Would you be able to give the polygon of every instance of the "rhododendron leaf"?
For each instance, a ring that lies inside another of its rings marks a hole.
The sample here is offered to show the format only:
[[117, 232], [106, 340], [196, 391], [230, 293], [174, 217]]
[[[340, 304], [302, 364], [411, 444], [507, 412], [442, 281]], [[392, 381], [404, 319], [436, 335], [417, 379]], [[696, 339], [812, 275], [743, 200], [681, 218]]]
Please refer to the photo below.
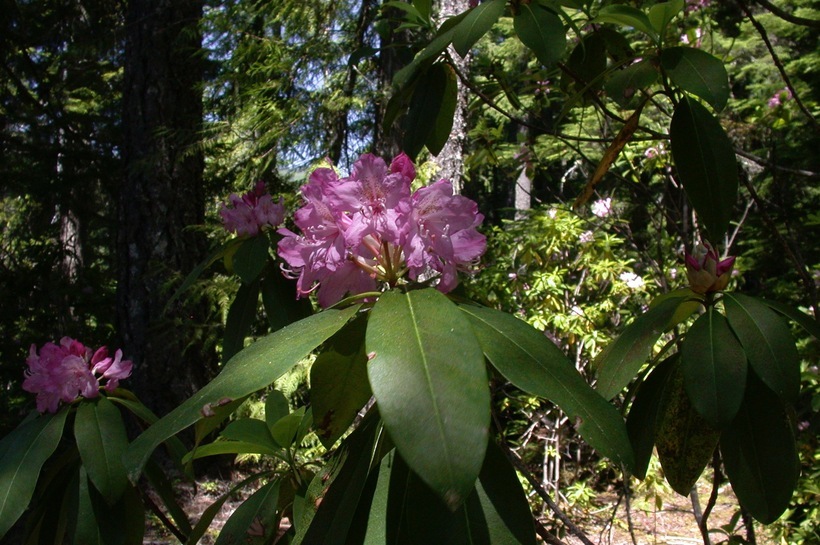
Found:
[[230, 545], [248, 542], [250, 537], [261, 542], [268, 542], [280, 531], [276, 524], [277, 518], [277, 508], [281, 481], [277, 479], [269, 482], [261, 487], [238, 507], [226, 522], [214, 545]]
[[366, 336], [366, 349], [369, 355], [368, 376], [383, 421], [400, 454], [408, 464], [452, 509], [456, 509], [471, 491], [480, 470], [486, 448], [490, 411], [490, 400], [484, 356], [466, 317], [447, 297], [433, 288], [402, 293], [395, 290], [384, 293], [372, 309]]
[[506, 0], [490, 0], [482, 3], [471, 9], [464, 18], [454, 29], [453, 46], [457, 53], [462, 57], [466, 56], [475, 43], [487, 32], [488, 32], [503, 13], [506, 5]]
[[682, 89], [695, 95], [707, 102], [718, 112], [726, 106], [730, 92], [727, 72], [723, 62], [705, 51], [690, 47], [678, 46], [662, 49], [660, 57], [661, 65], [671, 80]]
[[614, 71], [605, 84], [606, 93], [622, 108], [634, 108], [640, 103], [643, 95], [640, 91], [649, 88], [658, 80], [659, 72], [652, 59], [644, 59], [621, 70]]
[[288, 326], [256, 341], [231, 359], [216, 378], [139, 436], [129, 447], [124, 459], [131, 481], [135, 482], [148, 458], [156, 447], [168, 438], [193, 424], [202, 417], [203, 408], [222, 401], [240, 398], [268, 386], [281, 376], [323, 342], [343, 327], [358, 310], [359, 305], [342, 310], [327, 310]]
[[79, 404], [75, 418], [74, 431], [77, 447], [89, 478], [108, 504], [113, 505], [120, 497], [128, 483], [128, 481], [122, 461], [122, 456], [128, 444], [128, 440], [120, 412], [108, 399], [102, 397], [93, 401], [84, 401]]
[[595, 388], [605, 399], [611, 399], [621, 391], [634, 377], [649, 357], [653, 347], [662, 333], [671, 327], [670, 322], [681, 304], [685, 302], [688, 297], [682, 296], [665, 299], [639, 316], [623, 330], [619, 336], [608, 345], [596, 359], [594, 364], [598, 371], [598, 381]]
[[45, 414], [25, 421], [0, 441], [0, 540], [4, 536], [26, 509], [33, 494], [43, 464], [53, 453], [59, 444], [69, 409], [65, 407], [55, 414]]
[[777, 314], [761, 301], [745, 295], [725, 292], [723, 302], [729, 324], [739, 340], [748, 359], [757, 376], [786, 403], [796, 403], [799, 394], [800, 384], [800, 358], [790, 331], [787, 325]]
[[188, 454], [183, 460], [187, 464], [194, 460], [216, 455], [233, 454], [261, 454], [273, 457], [285, 461], [282, 449], [278, 445], [270, 446], [257, 441], [218, 440], [211, 443], [199, 446]]
[[227, 440], [242, 441], [258, 444], [274, 451], [281, 447], [274, 439], [265, 421], [253, 418], [240, 418], [231, 422], [220, 434], [222, 438]]
[[249, 284], [241, 284], [229, 309], [226, 321], [222, 352], [223, 362], [227, 362], [244, 347], [245, 338], [249, 334], [254, 321], [257, 315], [259, 298], [260, 284], [257, 280]]
[[649, 9], [648, 19], [652, 27], [660, 36], [664, 36], [667, 25], [683, 10], [685, 4], [685, 0], [671, 0], [666, 2], [662, 2], [654, 5]]
[[297, 298], [296, 284], [291, 280], [285, 277], [276, 270], [270, 274], [266, 274], [261, 281], [261, 292], [263, 305], [271, 333], [291, 323], [310, 316], [312, 312], [310, 298]]
[[671, 150], [678, 174], [688, 197], [706, 230], [710, 239], [719, 240], [728, 229], [734, 205], [737, 199], [738, 181], [737, 165], [732, 144], [719, 122], [705, 107], [695, 100], [684, 97], [675, 109], [670, 127]]
[[737, 417], [723, 434], [721, 441], [721, 452], [726, 471], [734, 491], [743, 507], [748, 510], [755, 519], [765, 524], [773, 523], [788, 506], [797, 483], [800, 468], [791, 421], [786, 408], [777, 395], [764, 385], [754, 373], [750, 373], [745, 398]]
[[121, 497], [115, 504], [109, 506], [90, 480], [84, 467], [80, 466], [79, 470], [77, 492], [75, 503], [77, 510], [72, 519], [76, 522], [73, 544], [101, 544], [142, 545], [145, 528], [145, 512], [139, 492], [133, 487], [125, 488]]
[[275, 443], [284, 448], [288, 448], [295, 445], [297, 439], [297, 435], [300, 429], [305, 413], [305, 407], [301, 407], [280, 419], [271, 426], [270, 433]]
[[263, 235], [250, 238], [243, 241], [236, 251], [233, 257], [233, 270], [239, 276], [243, 283], [249, 284], [257, 279], [267, 263], [269, 258], [269, 252], [270, 242], [267, 236]]
[[473, 305], [460, 305], [460, 309], [469, 317], [470, 323], [490, 363], [511, 383], [525, 392], [550, 400], [561, 408], [575, 423], [577, 430], [585, 440], [602, 454], [630, 468], [634, 465], [634, 457], [623, 420], [617, 410], [587, 384], [563, 352], [541, 333], [525, 322], [509, 314], [484, 307]]
[[312, 408], [316, 417], [316, 433], [324, 446], [329, 449], [350, 426], [361, 408], [365, 405], [372, 395], [367, 375], [367, 359], [362, 342], [357, 352], [350, 354], [343, 354], [333, 350], [327, 350], [319, 355], [311, 368], [310, 376]]
[[164, 507], [173, 521], [183, 534], [187, 535], [191, 533], [192, 529], [188, 516], [178, 502], [176, 496], [177, 492], [174, 487], [164, 469], [154, 460], [150, 460], [145, 468], [144, 473], [153, 490], [160, 498]]
[[662, 401], [667, 395], [666, 391], [669, 386], [669, 379], [677, 365], [678, 354], [671, 356], [655, 367], [647, 378], [640, 386], [630, 407], [626, 423], [627, 429], [635, 454], [635, 460], [634, 475], [641, 480], [645, 478], [654, 447], [655, 442], [657, 425], [663, 408]]
[[347, 437], [329, 463], [324, 466], [309, 484], [305, 497], [304, 508], [299, 517], [293, 516], [297, 533], [291, 545], [310, 545], [316, 543], [327, 545], [344, 545], [366, 483], [380, 426], [376, 414], [369, 414], [352, 434]]
[[288, 401], [284, 394], [278, 390], [272, 390], [267, 393], [265, 404], [265, 420], [269, 431], [276, 422], [287, 415], [290, 411]]
[[[219, 428], [248, 397], [244, 396], [226, 403], [217, 403], [216, 406], [211, 405], [208, 416], [197, 421], [195, 425], [195, 445], [199, 445], [209, 434]], [[182, 455], [185, 456], [185, 450]]]
[[[429, 143], [432, 148], [436, 147], [438, 142], [429, 142], [434, 133], [439, 134], [445, 131], [449, 135], [453, 120], [452, 111], [454, 107], [453, 90], [455, 84], [453, 70], [444, 63], [436, 63], [419, 76], [419, 81], [414, 90], [407, 115], [405, 119], [405, 132], [403, 140], [403, 148], [409, 157], [416, 157], [424, 145]], [[439, 150], [431, 149], [431, 153], [436, 154]], [[444, 125], [437, 129], [438, 124]]]
[[104, 543], [94, 510], [93, 500], [91, 495], [94, 491], [89, 481], [86, 470], [84, 466], [80, 466], [79, 471], [79, 484], [77, 512], [76, 518], [77, 522], [74, 534], [74, 542], [92, 545], [96, 544], [103, 545]]
[[816, 321], [812, 316], [793, 307], [782, 303], [763, 299], [758, 300], [780, 314], [792, 320], [816, 339], [820, 339], [820, 322]]
[[601, 8], [597, 16], [590, 22], [595, 23], [610, 23], [617, 24], [621, 26], [630, 27], [645, 33], [654, 39], [657, 39], [657, 34], [646, 14], [640, 10], [631, 6], [623, 5], [609, 5]]
[[681, 369], [683, 374], [685, 389], [695, 410], [715, 429], [723, 429], [733, 420], [742, 401], [746, 382], [747, 368], [746, 354], [723, 316], [712, 306], [698, 318], [688, 331], [683, 341], [681, 351]]
[[671, 487], [680, 494], [686, 496], [711, 459], [720, 437], [720, 432], [712, 428], [693, 408], [684, 389], [683, 376], [679, 366], [675, 366], [671, 373], [660, 404], [662, 409], [658, 415], [656, 434], [656, 445], [659, 458], [667, 480]]
[[523, 44], [532, 50], [538, 60], [545, 66], [549, 66], [562, 57], [566, 47], [566, 36], [563, 25], [557, 14], [540, 4], [534, 3], [520, 3], [518, 12], [514, 17], [514, 30]]
[[448, 64], [443, 64], [443, 71], [445, 79], [445, 85], [442, 93], [441, 104], [438, 110], [432, 130], [425, 142], [425, 146], [432, 155], [438, 155], [444, 147], [449, 138], [453, 125], [457, 103], [458, 87], [458, 82], [457, 77], [453, 69]]

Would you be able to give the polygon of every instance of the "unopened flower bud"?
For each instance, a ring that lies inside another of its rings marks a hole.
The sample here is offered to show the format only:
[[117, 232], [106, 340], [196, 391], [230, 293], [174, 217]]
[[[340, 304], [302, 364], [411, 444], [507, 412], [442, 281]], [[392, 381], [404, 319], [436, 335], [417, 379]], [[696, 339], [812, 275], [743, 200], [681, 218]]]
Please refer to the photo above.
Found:
[[685, 256], [686, 271], [690, 286], [693, 291], [700, 294], [711, 293], [724, 290], [728, 284], [735, 260], [734, 255], [721, 260], [715, 250], [707, 241], [696, 246], [691, 254], [687, 252]]

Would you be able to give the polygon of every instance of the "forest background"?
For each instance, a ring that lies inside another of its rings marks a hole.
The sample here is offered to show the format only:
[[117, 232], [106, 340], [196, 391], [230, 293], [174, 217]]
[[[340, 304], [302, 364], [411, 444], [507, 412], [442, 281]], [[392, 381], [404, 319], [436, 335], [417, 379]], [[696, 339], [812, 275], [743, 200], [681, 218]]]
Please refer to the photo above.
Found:
[[[695, 220], [672, 163], [663, 108], [641, 116], [641, 128], [594, 186], [588, 182], [623, 123], [595, 106], [608, 89], [594, 83], [602, 68], [578, 58], [571, 39], [562, 62], [546, 66], [513, 36], [512, 19], [503, 16], [465, 58], [452, 56], [460, 81], [449, 138], [440, 137], [436, 156], [424, 149], [412, 116], [395, 115], [408, 105], [389, 106], [397, 73], [430, 41], [432, 26], [399, 2], [202, 2], [8, 1], [2, 6], [0, 205], [0, 436], [15, 426], [34, 403], [20, 388], [27, 347], [69, 334], [90, 344], [120, 346], [138, 366], [129, 384], [157, 414], [164, 414], [218, 373], [228, 317], [240, 283], [217, 263], [170, 306], [166, 303], [188, 273], [226, 238], [216, 212], [229, 193], [248, 191], [258, 179], [292, 204], [308, 172], [329, 160], [344, 170], [365, 150], [387, 157], [411, 148], [425, 182], [445, 176], [480, 205], [490, 246], [481, 272], [465, 286], [475, 300], [521, 316], [559, 344], [591, 381], [593, 357], [656, 295], [683, 285], [682, 251], [699, 240]], [[733, 283], [738, 290], [792, 304], [816, 315], [820, 269], [817, 117], [820, 113], [817, 2], [781, 0], [772, 2], [690, 2], [672, 25], [680, 43], [703, 49], [722, 60], [728, 71], [731, 97], [719, 120], [735, 145], [741, 181], [734, 222], [725, 239], [712, 242], [739, 258]], [[509, 390], [503, 401], [508, 435], [524, 459], [542, 468], [544, 482], [554, 487], [602, 486], [579, 468], [592, 456], [567, 431], [566, 418], [549, 403]], [[803, 481], [782, 535], [817, 535], [818, 413], [820, 398], [816, 345], [802, 337], [803, 393], [797, 413]], [[438, 19], [468, 9], [469, 3], [443, 0], [432, 5]], [[263, 310], [249, 326], [251, 337], [269, 331], [270, 319]], [[611, 2], [646, 8], [655, 2]], [[567, 66], [581, 72], [582, 80], [568, 76]]]

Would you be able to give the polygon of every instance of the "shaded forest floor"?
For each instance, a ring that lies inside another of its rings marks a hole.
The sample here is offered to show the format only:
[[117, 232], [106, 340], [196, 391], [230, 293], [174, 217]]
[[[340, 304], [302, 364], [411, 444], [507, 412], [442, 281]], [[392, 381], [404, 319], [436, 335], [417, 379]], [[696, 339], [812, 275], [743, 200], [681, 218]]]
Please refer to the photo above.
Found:
[[[592, 542], [601, 545], [696, 545], [703, 543], [694, 515], [690, 499], [673, 493], [663, 494], [659, 503], [638, 497], [633, 499], [628, 517], [624, 503], [612, 492], [597, 495], [587, 509], [570, 508], [566, 511], [571, 520], [581, 528]], [[194, 523], [205, 509], [227, 491], [232, 481], [202, 480], [195, 485], [183, 485], [179, 488], [180, 498], [187, 513]], [[708, 519], [712, 543], [716, 545], [727, 542], [728, 535], [720, 531], [721, 527], [731, 524], [738, 508], [737, 500], [728, 484], [722, 487], [715, 506]], [[200, 543], [207, 545], [214, 543], [221, 527], [246, 496], [232, 497], [225, 503]], [[174, 545], [179, 543], [173, 536], [163, 529], [157, 520], [152, 520], [146, 530], [144, 545]], [[770, 538], [763, 526], [755, 525], [755, 531], [758, 545], [775, 545], [775, 541]], [[707, 483], [699, 483], [700, 504], [703, 509], [708, 498], [709, 490]], [[541, 521], [544, 526], [560, 532], [567, 530], [545, 516]], [[568, 545], [582, 545], [581, 540], [567, 532], [560, 537]], [[745, 536], [741, 521], [737, 521], [736, 533]], [[630, 519], [635, 540], [630, 536]]]

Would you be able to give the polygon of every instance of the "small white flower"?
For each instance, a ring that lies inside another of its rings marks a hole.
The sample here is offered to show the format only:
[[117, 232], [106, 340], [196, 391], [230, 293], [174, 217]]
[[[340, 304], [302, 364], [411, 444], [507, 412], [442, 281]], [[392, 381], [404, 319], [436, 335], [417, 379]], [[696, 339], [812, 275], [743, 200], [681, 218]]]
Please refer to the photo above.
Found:
[[581, 244], [592, 242], [594, 239], [594, 233], [591, 231], [585, 231], [579, 235], [578, 240]]
[[611, 206], [612, 208], [611, 198], [606, 198], [598, 200], [592, 204], [591, 209], [592, 213], [599, 218], [603, 218], [607, 216], [611, 213]]
[[644, 280], [638, 275], [632, 272], [624, 272], [619, 275], [620, 280], [626, 284], [629, 288], [634, 289], [641, 289], [644, 285]]

